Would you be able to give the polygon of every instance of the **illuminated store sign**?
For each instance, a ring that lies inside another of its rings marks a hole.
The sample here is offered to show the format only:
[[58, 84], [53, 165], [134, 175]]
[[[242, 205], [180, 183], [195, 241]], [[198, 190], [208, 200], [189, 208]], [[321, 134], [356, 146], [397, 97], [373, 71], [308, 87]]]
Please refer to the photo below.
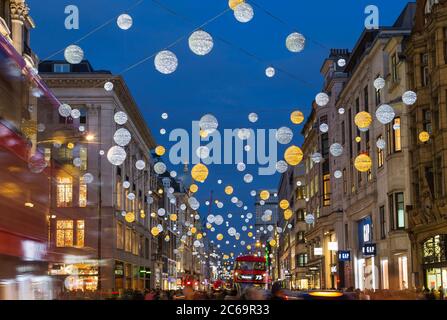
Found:
[[375, 256], [376, 254], [376, 244], [370, 243], [368, 244], [364, 244], [364, 246], [362, 248], [362, 252], [364, 256]]
[[339, 251], [338, 254], [338, 260], [341, 261], [350, 261], [351, 259], [350, 251]]

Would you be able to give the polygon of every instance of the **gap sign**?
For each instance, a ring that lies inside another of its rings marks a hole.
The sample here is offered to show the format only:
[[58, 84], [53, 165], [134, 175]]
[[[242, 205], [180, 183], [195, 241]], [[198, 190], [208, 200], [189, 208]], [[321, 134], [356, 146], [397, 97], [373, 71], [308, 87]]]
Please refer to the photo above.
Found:
[[351, 260], [350, 251], [339, 251], [338, 254], [338, 260], [341, 261], [349, 261]]
[[376, 244], [372, 243], [368, 243], [370, 244], [364, 244], [362, 248], [362, 252], [364, 256], [375, 256], [376, 254]]

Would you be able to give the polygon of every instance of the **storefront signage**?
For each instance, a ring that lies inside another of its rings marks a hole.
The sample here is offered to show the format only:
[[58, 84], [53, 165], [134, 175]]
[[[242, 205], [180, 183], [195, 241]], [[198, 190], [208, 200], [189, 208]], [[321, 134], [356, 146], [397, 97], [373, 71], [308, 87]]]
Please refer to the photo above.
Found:
[[370, 244], [364, 244], [362, 248], [362, 252], [364, 256], [375, 256], [376, 254], [376, 244], [372, 243], [368, 243]]
[[322, 256], [323, 254], [323, 250], [320, 246], [320, 248], [316, 247], [315, 249], [314, 247], [314, 255], [317, 256]]
[[341, 261], [350, 261], [351, 259], [350, 251], [339, 251], [338, 254], [338, 260]]
[[338, 251], [338, 242], [329, 242], [328, 245], [328, 249], [331, 251]]

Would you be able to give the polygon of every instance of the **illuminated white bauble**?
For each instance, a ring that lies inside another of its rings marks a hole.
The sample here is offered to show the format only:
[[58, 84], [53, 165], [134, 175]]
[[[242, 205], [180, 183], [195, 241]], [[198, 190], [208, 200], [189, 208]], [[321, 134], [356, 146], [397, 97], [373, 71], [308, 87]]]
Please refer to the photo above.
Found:
[[412, 105], [416, 103], [417, 99], [417, 94], [415, 92], [411, 91], [407, 91], [403, 94], [402, 98], [402, 101], [407, 105]]
[[252, 190], [250, 193], [251, 196], [253, 197], [257, 196], [255, 195], [257, 194], [255, 190]]
[[163, 232], [164, 229], [162, 225], [160, 224], [157, 225], [157, 229], [158, 229], [160, 233]]
[[271, 78], [275, 76], [276, 72], [275, 68], [271, 67], [268, 67], [265, 72], [265, 73], [267, 77]]
[[145, 169], [146, 165], [145, 161], [141, 160], [138, 160], [135, 165], [138, 170], [140, 170], [140, 171]]
[[305, 216], [305, 222], [308, 224], [313, 224], [315, 220], [315, 218], [313, 214], [309, 214]]
[[125, 128], [121, 128], [117, 130], [114, 135], [114, 140], [116, 144], [123, 147], [129, 144], [131, 140], [131, 136], [130, 132], [126, 129]]
[[37, 131], [40, 132], [44, 132], [46, 128], [45, 124], [41, 123], [39, 123], [37, 127]]
[[277, 171], [277, 172], [281, 174], [286, 172], [288, 169], [288, 165], [285, 161], [281, 160], [279, 162], [278, 160], [275, 166]]
[[338, 170], [337, 169], [334, 173], [334, 177], [337, 179], [340, 179], [343, 175], [342, 171]]
[[85, 126], [79, 126], [79, 128], [78, 128], [80, 132], [84, 132], [85, 130]]
[[320, 93], [316, 96], [315, 100], [318, 106], [322, 107], [326, 106], [329, 102], [330, 100], [329, 96], [325, 93]]
[[394, 131], [399, 130], [401, 129], [401, 128], [400, 124], [397, 124], [397, 123], [393, 125], [393, 130], [396, 130]]
[[128, 117], [126, 113], [121, 111], [118, 111], [114, 116], [114, 121], [119, 125], [123, 125], [128, 122]]
[[251, 183], [253, 180], [253, 176], [251, 174], [248, 174], [244, 175], [244, 182], [247, 183]]
[[340, 58], [337, 62], [337, 64], [339, 67], [343, 67], [346, 66], [346, 60], [344, 58]]
[[395, 116], [395, 112], [393, 108], [389, 105], [385, 104], [382, 104], [376, 111], [376, 117], [380, 123], [385, 124], [391, 123], [394, 120]]
[[338, 143], [335, 143], [330, 146], [330, 152], [334, 157], [338, 157], [342, 155], [343, 153], [343, 147], [342, 145]]
[[234, 10], [234, 15], [237, 20], [242, 23], [246, 23], [252, 20], [254, 16], [254, 12], [253, 8], [250, 4], [246, 3], [240, 3]]
[[244, 140], [248, 140], [250, 138], [251, 134], [251, 133], [250, 129], [244, 128], [243, 129], [239, 129], [237, 133], [239, 139]]
[[338, 111], [339, 114], [342, 115], [345, 113], [345, 109], [343, 108], [339, 108]]
[[192, 52], [196, 54], [197, 55], [203, 56], [209, 53], [210, 53], [213, 48], [214, 44], [212, 36], [208, 33], [204, 31], [200, 30], [193, 32], [189, 38], [189, 46]]
[[322, 123], [319, 128], [322, 133], [327, 133], [329, 129], [329, 127], [326, 123]]
[[214, 223], [219, 226], [222, 225], [222, 224], [224, 221], [223, 217], [221, 215], [217, 215], [216, 217], [215, 215]]
[[209, 134], [211, 134], [215, 132], [218, 127], [218, 123], [217, 118], [210, 114], [207, 114], [202, 117], [199, 122], [199, 127], [203, 130]]
[[63, 117], [67, 117], [71, 116], [71, 112], [72, 110], [70, 105], [66, 104], [61, 104], [58, 109], [59, 114]]
[[117, 19], [117, 24], [119, 28], [123, 30], [127, 30], [131, 28], [133, 24], [133, 20], [131, 16], [127, 14], [121, 14]]
[[161, 117], [163, 120], [167, 120], [169, 116], [168, 113], [163, 113], [161, 116]]
[[276, 131], [276, 138], [279, 143], [282, 144], [288, 144], [292, 141], [293, 137], [293, 132], [290, 128], [286, 127], [282, 127]]
[[250, 113], [248, 117], [248, 118], [250, 122], [255, 123], [258, 121], [258, 115], [255, 113]]
[[210, 154], [210, 151], [208, 147], [204, 146], [200, 146], [196, 151], [196, 154], [198, 158], [203, 160], [208, 158]]
[[176, 56], [173, 52], [166, 50], [165, 50], [158, 53], [155, 58], [154, 61], [155, 66], [158, 71], [163, 74], [170, 74], [176, 71], [176, 70], [178, 66], [178, 60]]
[[286, 42], [286, 46], [289, 51], [297, 53], [303, 51], [305, 47], [306, 40], [304, 36], [298, 32], [294, 32], [287, 37]]
[[80, 167], [82, 164], [82, 160], [78, 157], [76, 158], [74, 158], [73, 163], [74, 166], [76, 167]]
[[111, 92], [113, 90], [114, 86], [115, 85], [111, 82], [106, 82], [104, 85], [104, 89], [109, 92]]
[[123, 188], [125, 189], [129, 189], [131, 184], [130, 183], [129, 181], [124, 181], [123, 184]]
[[235, 204], [240, 200], [236, 197], [232, 197], [231, 200], [232, 203]]
[[160, 208], [157, 213], [159, 217], [160, 215], [161, 217], [165, 216], [166, 212], [167, 211], [163, 208]]
[[78, 64], [82, 62], [84, 58], [84, 51], [79, 46], [75, 45], [70, 45], [65, 49], [64, 53], [64, 57], [67, 62], [71, 64]]
[[154, 170], [156, 174], [160, 175], [165, 173], [167, 169], [166, 165], [162, 162], [157, 162], [154, 166]]
[[379, 138], [376, 143], [377, 148], [381, 150], [385, 149], [386, 145], [386, 141], [382, 138]]
[[92, 174], [90, 173], [86, 173], [85, 175], [84, 173], [83, 179], [84, 183], [89, 184], [93, 182], [94, 178]]
[[220, 209], [224, 207], [222, 206], [224, 206], [222, 202], [218, 202], [217, 205], [217, 207]]
[[166, 129], [162, 128], [161, 130], [160, 128], [160, 133], [161, 135], [165, 135], [166, 133]]
[[212, 222], [213, 224], [215, 220], [215, 216], [211, 214], [207, 216], [207, 219], [208, 223], [212, 224]]
[[323, 158], [321, 154], [319, 153], [315, 153], [313, 154], [312, 154], [311, 158], [314, 163], [319, 163], [321, 162]]
[[108, 160], [112, 165], [119, 166], [124, 163], [125, 160], [127, 156], [126, 152], [122, 147], [118, 146], [114, 146], [110, 148], [107, 154], [107, 158]]
[[229, 232], [227, 233], [231, 236], [235, 236], [237, 231], [236, 230], [234, 227], [230, 227], [227, 232]]
[[74, 119], [76, 119], [80, 118], [81, 114], [81, 112], [77, 109], [72, 109], [71, 112], [71, 117]]
[[241, 172], [246, 170], [246, 166], [245, 163], [241, 163], [243, 162], [237, 164], [237, 170]]
[[136, 197], [134, 193], [129, 193], [127, 196], [128, 199], [132, 201], [135, 200], [135, 196]]
[[187, 207], [185, 204], [181, 204], [180, 207], [181, 210], [184, 211], [188, 208]]
[[384, 88], [386, 84], [385, 80], [383, 78], [379, 77], [376, 79], [375, 80], [373, 84], [376, 90], [380, 90]]
[[201, 242], [199, 240], [195, 240], [194, 243], [194, 247], [198, 248], [199, 247], [201, 246]]

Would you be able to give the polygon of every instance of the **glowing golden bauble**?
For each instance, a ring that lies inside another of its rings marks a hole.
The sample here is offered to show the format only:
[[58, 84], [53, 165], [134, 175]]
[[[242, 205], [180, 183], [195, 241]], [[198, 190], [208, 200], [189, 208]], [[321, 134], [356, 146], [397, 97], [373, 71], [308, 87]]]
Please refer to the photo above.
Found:
[[363, 129], [369, 128], [371, 124], [373, 119], [371, 115], [367, 112], [363, 111], [357, 114], [354, 121], [358, 128]]
[[217, 240], [219, 241], [223, 240], [224, 237], [223, 234], [218, 234], [216, 237]]
[[198, 191], [199, 187], [195, 184], [191, 184], [190, 188], [190, 192], [192, 193], [196, 193]]
[[301, 163], [301, 162], [303, 158], [303, 152], [299, 147], [295, 146], [291, 146], [286, 150], [284, 154], [284, 158], [287, 163], [292, 166], [296, 166]]
[[247, 250], [251, 250], [251, 245], [247, 245]]
[[125, 218], [126, 222], [131, 223], [133, 223], [135, 220], [135, 214], [132, 212], [128, 212], [125, 216]]
[[231, 186], [227, 186], [225, 189], [225, 193], [228, 195], [232, 195], [234, 191], [233, 187]]
[[158, 146], [157, 148], [156, 146], [155, 152], [157, 156], [162, 156], [166, 153], [166, 149], [162, 146]]
[[284, 200], [286, 199], [282, 200], [281, 200], [279, 205], [281, 209], [286, 210], [284, 209], [288, 209], [290, 205], [288, 200]]
[[155, 237], [159, 235], [160, 233], [160, 232], [158, 228], [159, 227], [153, 227], [151, 230], [151, 234]]
[[72, 143], [68, 143], [67, 146], [68, 149], [74, 149], [74, 144]]
[[177, 221], [178, 217], [177, 214], [171, 214], [170, 216], [170, 220], [174, 222]]
[[356, 142], [359, 143], [362, 141], [362, 140], [360, 136], [357, 136], [355, 139]]
[[366, 154], [360, 154], [355, 160], [354, 165], [357, 170], [361, 172], [366, 172], [370, 170], [372, 166], [372, 161], [370, 157]]
[[251, 232], [249, 232], [248, 235], [248, 237], [253, 237], [253, 233]]
[[275, 247], [277, 243], [276, 240], [272, 239], [272, 241], [271, 239], [269, 243], [271, 247]]
[[229, 7], [233, 10], [239, 5], [245, 2], [245, 0], [229, 0]]
[[293, 214], [293, 211], [290, 209], [288, 209], [284, 211], [284, 216], [285, 220], [290, 220], [288, 219], [292, 218]]
[[146, 216], [146, 215], [143, 209], [142, 211], [141, 209], [140, 216], [143, 220]]
[[269, 199], [270, 198], [270, 194], [269, 191], [265, 190], [263, 190], [262, 192], [261, 190], [260, 196], [261, 200], [264, 200], [265, 201]]
[[209, 134], [206, 130], [200, 130], [200, 137], [203, 138], [207, 138]]
[[296, 111], [292, 113], [290, 117], [292, 123], [295, 124], [299, 125], [300, 124], [304, 121], [304, 114], [300, 111]]
[[424, 143], [429, 141], [430, 138], [430, 134], [428, 132], [424, 131], [419, 134], [419, 140]]
[[197, 228], [196, 227], [192, 227], [190, 231], [191, 231], [192, 234], [195, 234], [197, 232]]
[[207, 229], [211, 229], [212, 227], [213, 226], [209, 223], [207, 223], [206, 226]]
[[199, 241], [200, 240], [204, 237], [203, 236], [200, 232], [199, 235], [198, 233], [196, 237]]
[[200, 163], [199, 163], [192, 168], [191, 173], [192, 178], [196, 181], [203, 183], [207, 178], [209, 174], [209, 172], [208, 168], [204, 165]]

